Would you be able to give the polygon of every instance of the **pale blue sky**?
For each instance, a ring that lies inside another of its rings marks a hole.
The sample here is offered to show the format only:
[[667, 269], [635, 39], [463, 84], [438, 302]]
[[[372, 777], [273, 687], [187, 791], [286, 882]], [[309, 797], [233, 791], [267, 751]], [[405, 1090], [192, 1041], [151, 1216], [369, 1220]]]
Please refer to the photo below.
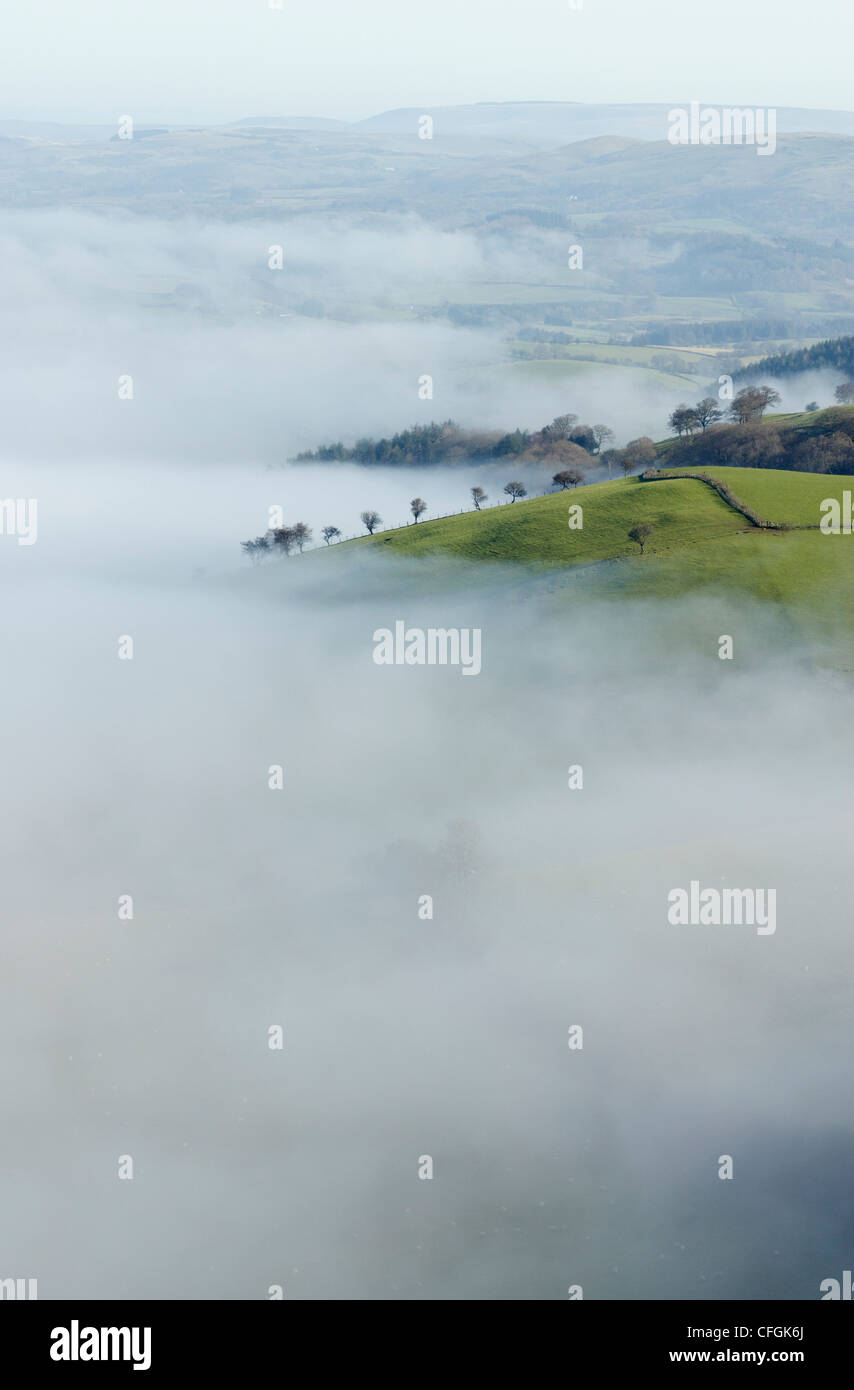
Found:
[[590, 0], [530, 0], [283, 0], [282, 10], [269, 9], [268, 0], [4, 0], [0, 54], [0, 118], [111, 123], [126, 112], [143, 121], [216, 122], [254, 115], [325, 115], [354, 120], [391, 107], [491, 100], [666, 101], [852, 108], [853, 7], [849, 0]]

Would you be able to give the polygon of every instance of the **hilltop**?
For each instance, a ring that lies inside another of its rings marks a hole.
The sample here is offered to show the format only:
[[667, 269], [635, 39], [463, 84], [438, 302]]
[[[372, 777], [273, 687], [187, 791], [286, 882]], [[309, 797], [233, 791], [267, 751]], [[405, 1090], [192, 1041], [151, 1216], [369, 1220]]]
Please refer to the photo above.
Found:
[[[530, 575], [561, 575], [571, 597], [577, 590], [574, 580], [585, 578], [585, 593], [614, 597], [675, 598], [702, 591], [724, 601], [732, 613], [745, 598], [772, 603], [803, 639], [835, 648], [834, 665], [854, 669], [854, 539], [843, 535], [825, 535], [819, 530], [822, 500], [852, 491], [852, 478], [768, 470], [714, 468], [707, 471], [741, 504], [773, 524], [769, 529], [756, 526], [705, 482], [673, 469], [650, 481], [634, 476], [475, 512], [468, 512], [344, 542], [332, 554], [369, 553], [509, 565]], [[643, 554], [629, 533], [639, 524], [653, 527]], [[581, 528], [571, 509], [581, 507]]]

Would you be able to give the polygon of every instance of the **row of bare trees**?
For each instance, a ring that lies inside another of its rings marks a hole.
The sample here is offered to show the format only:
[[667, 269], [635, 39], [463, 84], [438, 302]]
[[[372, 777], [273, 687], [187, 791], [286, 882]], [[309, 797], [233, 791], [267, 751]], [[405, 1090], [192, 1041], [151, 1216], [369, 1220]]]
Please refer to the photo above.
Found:
[[[256, 565], [267, 554], [289, 555], [296, 544], [301, 552], [304, 546], [311, 538], [312, 530], [303, 523], [298, 523], [293, 527], [276, 528], [265, 535], [242, 543], [242, 549]], [[628, 532], [629, 538], [638, 543], [643, 554], [647, 540], [652, 536], [655, 527], [648, 523], [639, 523]], [[376, 512], [364, 512], [361, 518], [370, 535], [382, 520]], [[508, 484], [503, 491], [507, 492], [512, 488], [521, 490], [511, 493], [511, 502], [527, 495], [526, 490], [521, 484]], [[327, 544], [333, 539], [341, 535], [340, 529], [332, 526], [323, 527], [322, 534]], [[421, 499], [413, 499], [412, 507], [416, 522], [426, 508]], [[473, 487], [470, 492], [483, 494], [480, 499], [475, 499], [475, 507], [479, 510], [481, 501], [487, 497], [481, 488]], [[415, 502], [420, 504], [419, 512], [415, 513]]]
[[[242, 542], [240, 547], [255, 565], [271, 554], [282, 556], [290, 555], [295, 548], [301, 553], [314, 536], [311, 529], [305, 522], [298, 522], [291, 526], [285, 526], [272, 529], [265, 534]], [[377, 511], [369, 509], [360, 513], [360, 520], [370, 536], [383, 525], [383, 519]], [[504, 491], [513, 503], [518, 498], [527, 496], [527, 490], [521, 482], [513, 481], [505, 486]], [[410, 510], [416, 524], [427, 509], [427, 502], [417, 496], [410, 502]], [[330, 525], [322, 528], [321, 534], [326, 545], [341, 537], [342, 533], [338, 527]], [[478, 511], [489, 496], [482, 487], [475, 486], [470, 489], [474, 505]], [[579, 472], [576, 481], [581, 481], [582, 476]]]
[[[280, 527], [269, 530], [266, 534], [241, 543], [241, 548], [255, 565], [269, 554], [290, 555], [295, 547], [301, 553], [314, 536], [312, 530], [305, 522], [297, 522], [292, 526]], [[327, 542], [335, 535], [341, 535], [337, 528], [327, 526], [322, 533]]]
[[[296, 547], [300, 554], [313, 537], [312, 529], [301, 521], [291, 526], [278, 527], [261, 536], [242, 542], [240, 547], [255, 565], [270, 554], [290, 555]], [[652, 441], [645, 437], [631, 442], [625, 449], [607, 451], [601, 458], [610, 466], [617, 460], [626, 474], [649, 464], [657, 454]], [[552, 482], [555, 487], [565, 489], [577, 486], [585, 480], [582, 468], [563, 468], [552, 476]], [[362, 511], [359, 518], [367, 533], [372, 535], [383, 526], [383, 519], [375, 509]], [[502, 488], [511, 503], [528, 496], [528, 488], [520, 480], [511, 480]], [[479, 511], [489, 499], [489, 495], [482, 486], [476, 485], [469, 488], [474, 509]], [[410, 501], [410, 510], [416, 525], [427, 509], [427, 502], [420, 496]], [[321, 535], [327, 545], [341, 537], [342, 533], [338, 527], [329, 525], [322, 528]]]
[[681, 403], [669, 417], [668, 425], [678, 435], [692, 437], [698, 430], [703, 434], [711, 426], [722, 420], [727, 413], [734, 423], [745, 424], [759, 420], [770, 406], [779, 404], [781, 400], [780, 394], [770, 386], [744, 387], [737, 392], [726, 413], [715, 397], [706, 396], [693, 407]]

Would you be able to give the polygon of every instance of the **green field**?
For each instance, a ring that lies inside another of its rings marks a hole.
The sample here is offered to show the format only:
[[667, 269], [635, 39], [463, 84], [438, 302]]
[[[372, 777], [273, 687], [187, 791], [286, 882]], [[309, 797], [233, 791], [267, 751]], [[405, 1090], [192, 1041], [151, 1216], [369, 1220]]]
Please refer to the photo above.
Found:
[[[707, 486], [682, 479], [645, 485], [632, 478], [593, 485], [413, 525], [344, 543], [378, 548], [385, 552], [418, 555], [442, 553], [469, 560], [523, 563], [535, 567], [559, 567], [589, 564], [639, 551], [626, 533], [636, 522], [652, 522], [658, 529], [652, 545], [657, 553], [742, 531], [746, 522]], [[569, 508], [577, 504], [583, 508], [583, 529], [569, 529]]]
[[739, 498], [765, 519], [776, 523], [797, 526], [817, 526], [821, 518], [820, 504], [824, 498], [840, 498], [844, 490], [852, 491], [854, 479], [845, 476], [825, 475], [779, 470], [759, 470], [738, 468], [710, 467], [704, 471], [726, 483]]
[[[341, 544], [338, 552], [358, 548], [407, 557], [427, 556], [525, 567], [529, 574], [584, 572], [591, 583], [584, 590], [606, 597], [673, 598], [703, 590], [737, 607], [741, 597], [774, 604], [800, 637], [834, 652], [833, 665], [854, 668], [854, 537], [823, 535], [818, 529], [820, 500], [852, 488], [851, 478], [776, 471], [720, 468], [707, 470], [726, 481], [736, 495], [764, 517], [784, 524], [817, 528], [812, 530], [782, 531], [756, 529], [703, 482], [686, 476], [645, 482], [633, 477], [429, 521]], [[637, 522], [650, 522], [655, 529], [643, 555], [627, 533]], [[568, 522], [570, 506], [582, 506], [583, 529], [571, 529]], [[567, 584], [567, 595], [579, 592]]]
[[[576, 344], [549, 343], [547, 347], [564, 358], [574, 358], [614, 365], [627, 365], [623, 358], [633, 365], [652, 365], [655, 358], [665, 356], [678, 360], [684, 359], [689, 365], [697, 365], [701, 384], [703, 370], [708, 377], [714, 372], [716, 361], [716, 350], [696, 347], [636, 346], [588, 342]], [[546, 346], [533, 340], [520, 337], [510, 341], [509, 346], [516, 349], [534, 350], [537, 346]], [[548, 325], [545, 331], [559, 331]]]
[[567, 357], [518, 360], [503, 365], [502, 369], [521, 376], [550, 382], [561, 381], [589, 373], [607, 371], [616, 393], [630, 386], [648, 390], [653, 386], [664, 387], [674, 393], [674, 400], [699, 394], [702, 387], [702, 377], [663, 372], [657, 369], [640, 366], [635, 367], [601, 363]]

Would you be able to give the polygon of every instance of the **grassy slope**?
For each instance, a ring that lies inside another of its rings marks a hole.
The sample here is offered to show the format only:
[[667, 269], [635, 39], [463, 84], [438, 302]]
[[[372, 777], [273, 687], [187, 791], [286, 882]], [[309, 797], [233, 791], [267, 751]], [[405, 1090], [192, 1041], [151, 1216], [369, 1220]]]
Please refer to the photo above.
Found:
[[838, 475], [822, 475], [779, 470], [759, 470], [738, 468], [710, 467], [704, 471], [726, 483], [739, 498], [763, 517], [777, 523], [818, 526], [821, 516], [820, 505], [823, 499], [831, 497], [841, 498], [843, 490], [854, 488], [854, 478]]
[[[628, 539], [627, 531], [638, 521], [650, 521], [657, 527], [654, 548], [661, 553], [714, 537], [733, 535], [746, 525], [710, 488], [681, 479], [645, 485], [632, 478], [588, 486], [580, 489], [430, 521], [350, 542], [403, 554], [447, 553], [465, 559], [519, 562], [537, 566], [558, 567], [588, 564], [637, 552], [638, 546]], [[576, 504], [583, 507], [583, 530], [569, 529], [568, 508]]]
[[[854, 489], [852, 477], [808, 474], [789, 471], [710, 467], [705, 469], [727, 483], [736, 496], [763, 517], [774, 522], [817, 529], [782, 532], [755, 529], [701, 481], [676, 477], [647, 482], [629, 478], [421, 523], [343, 544], [392, 554], [509, 563], [535, 573], [550, 574], [572, 594], [579, 579], [602, 596], [661, 598], [702, 591], [731, 612], [746, 598], [772, 603], [786, 625], [840, 667], [854, 671], [854, 537], [822, 535], [818, 528], [821, 500]], [[853, 406], [770, 419], [807, 436], [832, 431]], [[637, 522], [651, 522], [656, 529], [643, 557], [627, 533]], [[568, 507], [582, 505], [584, 522], [582, 531], [568, 528]], [[669, 440], [659, 443], [659, 467], [666, 468]]]
[[[854, 660], [854, 537], [822, 535], [818, 530], [786, 532], [761, 531], [749, 525], [704, 483], [688, 478], [645, 482], [631, 478], [427, 522], [346, 543], [409, 556], [442, 555], [476, 561], [503, 561], [568, 574], [583, 567], [603, 596], [662, 598], [702, 591], [725, 597], [730, 605], [741, 596], [776, 603], [799, 636], [833, 650], [833, 664], [852, 670]], [[771, 520], [817, 527], [819, 501], [851, 487], [852, 479], [769, 470], [713, 469], [742, 499]], [[650, 521], [656, 529], [643, 557], [626, 533], [638, 521]], [[568, 529], [568, 506], [578, 503], [583, 507], [583, 530]]]

